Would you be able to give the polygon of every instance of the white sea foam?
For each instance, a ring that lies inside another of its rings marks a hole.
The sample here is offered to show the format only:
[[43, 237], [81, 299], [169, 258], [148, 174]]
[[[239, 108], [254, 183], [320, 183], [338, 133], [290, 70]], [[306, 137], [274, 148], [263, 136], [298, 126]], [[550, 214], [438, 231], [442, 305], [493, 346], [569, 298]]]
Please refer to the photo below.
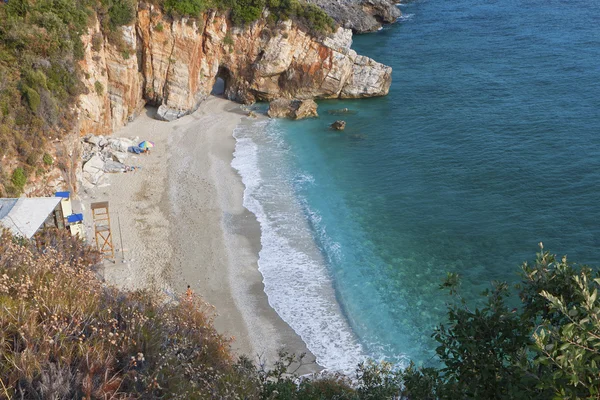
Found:
[[[365, 359], [364, 351], [345, 318], [337, 301], [326, 263], [314, 240], [309, 221], [305, 215], [306, 207], [294, 194], [294, 184], [314, 184], [314, 178], [306, 174], [292, 174], [286, 164], [286, 145], [277, 137], [276, 126], [272, 121], [263, 121], [247, 126], [241, 126], [233, 133], [237, 141], [232, 165], [240, 174], [245, 187], [244, 196], [244, 206], [256, 215], [261, 227], [261, 240], [262, 248], [259, 255], [259, 269], [262, 274], [269, 303], [276, 311], [302, 338], [311, 352], [316, 356], [319, 364], [329, 369], [343, 371], [352, 371], [360, 361]], [[309, 216], [315, 223], [320, 216], [313, 214]]]
[[399, 22], [403, 22], [411, 20], [414, 16], [414, 14], [410, 13], [412, 14], [404, 14], [399, 17], [398, 17], [397, 21]]

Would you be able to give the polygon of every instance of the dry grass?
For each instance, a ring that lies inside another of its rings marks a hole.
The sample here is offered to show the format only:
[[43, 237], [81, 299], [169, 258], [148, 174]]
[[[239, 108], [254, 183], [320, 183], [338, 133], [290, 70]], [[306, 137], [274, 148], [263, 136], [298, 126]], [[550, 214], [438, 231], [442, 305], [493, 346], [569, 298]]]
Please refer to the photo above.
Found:
[[35, 243], [19, 242], [5, 232], [0, 235], [0, 398], [172, 398], [217, 398], [221, 399], [254, 398], [258, 395], [256, 382], [233, 362], [228, 341], [214, 330], [211, 318], [212, 308], [196, 298], [167, 304], [159, 294], [147, 292], [120, 292], [102, 285], [91, 268], [97, 262], [97, 254], [64, 234], [55, 231], [39, 237]]

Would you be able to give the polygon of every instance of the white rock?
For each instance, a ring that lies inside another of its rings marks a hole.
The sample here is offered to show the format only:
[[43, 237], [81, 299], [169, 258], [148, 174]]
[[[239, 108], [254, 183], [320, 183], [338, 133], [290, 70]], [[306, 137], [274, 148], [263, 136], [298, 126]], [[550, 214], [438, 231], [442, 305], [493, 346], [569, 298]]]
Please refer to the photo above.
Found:
[[105, 140], [103, 136], [99, 135], [101, 136], [89, 136], [91, 137], [87, 138], [87, 142], [95, 146], [99, 146], [101, 141]]
[[112, 154], [112, 159], [120, 163], [125, 163], [125, 162], [128, 157], [128, 153], [119, 151], [114, 151], [110, 154]]
[[88, 161], [84, 164], [83, 169], [84, 175], [83, 173], [84, 180], [88, 180], [92, 184], [96, 185], [104, 174], [104, 167], [105, 163], [100, 156], [96, 154]]
[[112, 138], [108, 140], [109, 147], [110, 147], [113, 151], [118, 152], [126, 153], [129, 147], [135, 145], [133, 141], [129, 139], [125, 138]]

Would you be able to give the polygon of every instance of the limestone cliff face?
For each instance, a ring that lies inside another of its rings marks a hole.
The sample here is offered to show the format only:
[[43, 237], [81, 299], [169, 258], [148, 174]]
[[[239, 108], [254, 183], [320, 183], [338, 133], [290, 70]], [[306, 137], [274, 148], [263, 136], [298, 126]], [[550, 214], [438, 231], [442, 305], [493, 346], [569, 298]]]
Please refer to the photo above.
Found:
[[124, 125], [148, 103], [160, 106], [158, 113], [166, 119], [174, 119], [195, 110], [210, 93], [218, 76], [225, 81], [225, 93], [228, 98], [244, 103], [279, 98], [313, 99], [326, 98], [355, 98], [387, 95], [391, 81], [391, 68], [359, 55], [350, 48], [352, 37], [351, 31], [341, 28], [330, 37], [319, 39], [304, 32], [289, 20], [270, 28], [264, 18], [245, 28], [233, 27], [227, 17], [214, 12], [208, 13], [199, 21], [171, 20], [163, 15], [156, 6], [141, 4], [135, 26], [125, 27], [121, 35], [132, 51], [125, 53], [109, 43], [100, 33], [98, 24], [83, 39], [86, 50], [83, 66], [88, 93], [80, 97], [80, 133], [106, 133]]

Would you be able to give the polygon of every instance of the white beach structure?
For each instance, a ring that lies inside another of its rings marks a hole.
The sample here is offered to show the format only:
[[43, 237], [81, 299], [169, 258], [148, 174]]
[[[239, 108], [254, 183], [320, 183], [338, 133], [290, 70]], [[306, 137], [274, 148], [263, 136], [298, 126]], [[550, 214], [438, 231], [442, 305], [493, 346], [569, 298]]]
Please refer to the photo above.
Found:
[[8, 229], [16, 236], [20, 236], [29, 239], [48, 221], [54, 226], [57, 222], [57, 217], [62, 219], [62, 212], [60, 216], [55, 215], [55, 210], [63, 198], [58, 197], [41, 197], [37, 198], [0, 198], [0, 226]]

